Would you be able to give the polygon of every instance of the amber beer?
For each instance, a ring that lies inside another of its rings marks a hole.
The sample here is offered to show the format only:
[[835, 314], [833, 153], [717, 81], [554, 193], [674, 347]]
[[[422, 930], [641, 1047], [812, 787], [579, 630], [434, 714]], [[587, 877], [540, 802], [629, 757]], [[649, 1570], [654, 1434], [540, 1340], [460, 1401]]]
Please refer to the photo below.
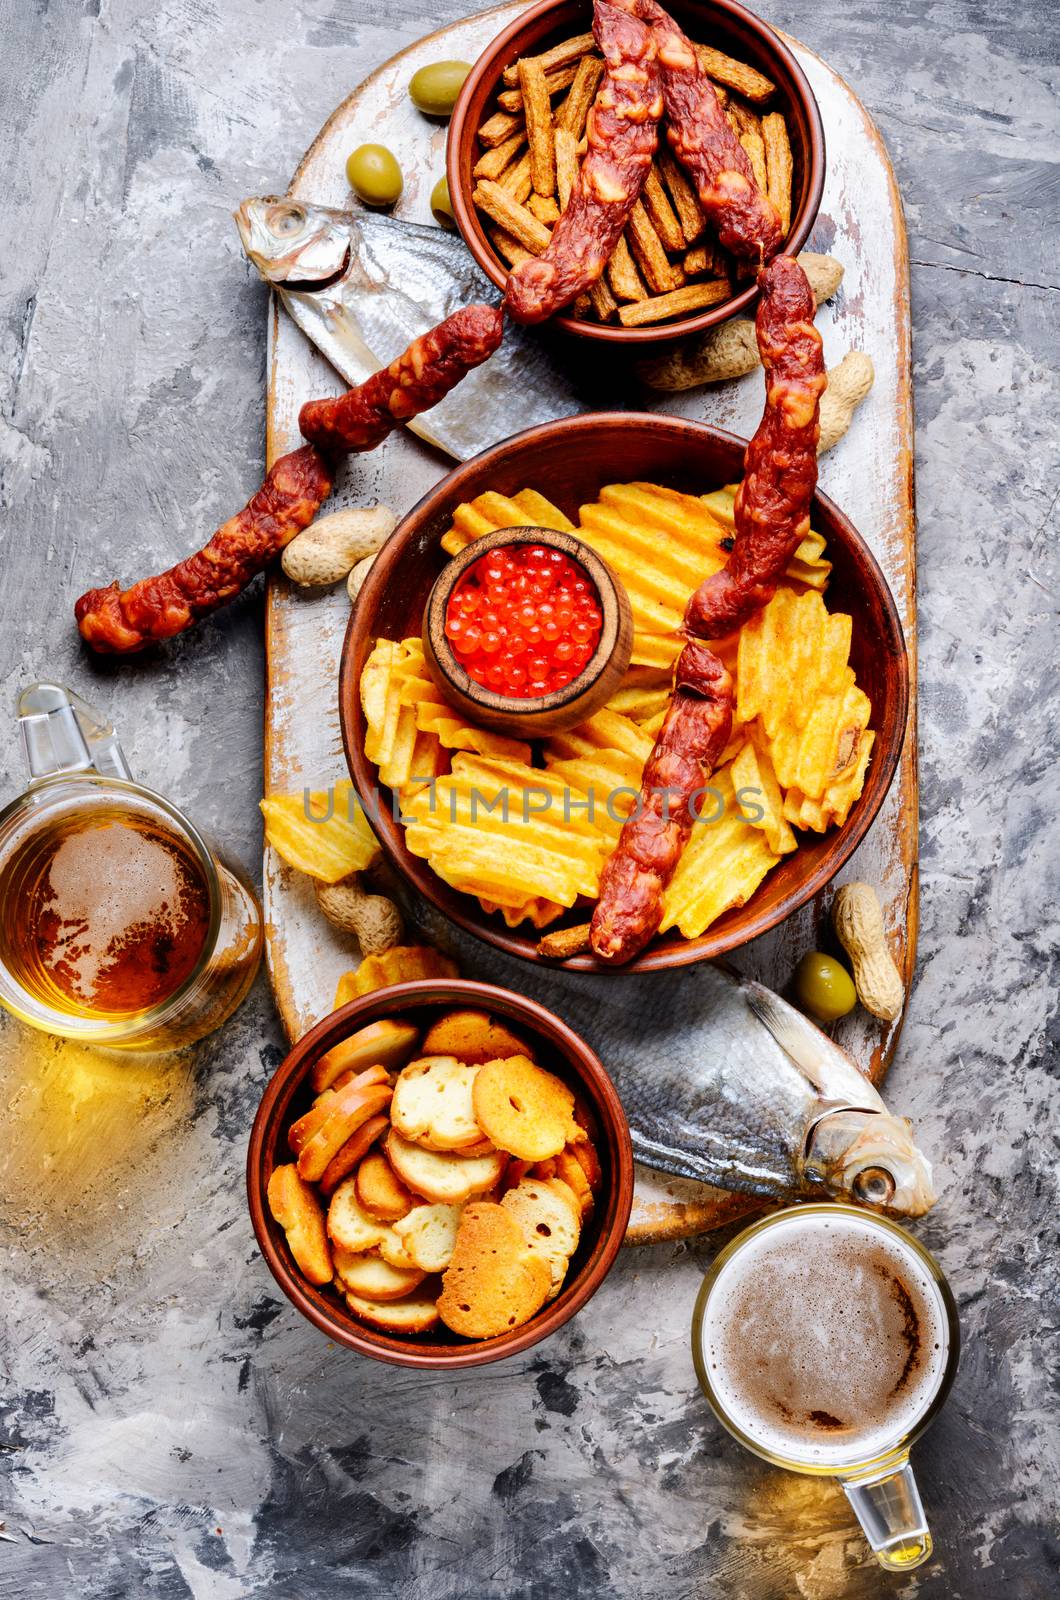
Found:
[[260, 917], [250, 888], [212, 851], [186, 818], [160, 796], [130, 782], [85, 773], [38, 782], [0, 816], [0, 1000], [23, 1020], [48, 1031], [119, 1048], [162, 1049], [188, 1044], [221, 1024], [238, 1005], [252, 981], [260, 959]]
[[64, 1012], [105, 1019], [126, 1018], [163, 1003], [191, 976], [204, 950], [210, 923], [210, 895], [204, 873], [183, 841], [151, 819], [104, 806], [61, 816], [31, 835], [11, 859], [0, 881], [0, 957], [26, 989]]
[[745, 1445], [768, 1460], [798, 1472], [839, 1476], [882, 1565], [905, 1570], [927, 1558], [932, 1544], [908, 1461], [908, 1448], [940, 1407], [957, 1364], [958, 1330], [953, 1300], [936, 1263], [909, 1234], [886, 1219], [846, 1205], [796, 1206], [751, 1227], [720, 1254], [700, 1293], [694, 1323], [693, 1354], [702, 1386], [722, 1422]]

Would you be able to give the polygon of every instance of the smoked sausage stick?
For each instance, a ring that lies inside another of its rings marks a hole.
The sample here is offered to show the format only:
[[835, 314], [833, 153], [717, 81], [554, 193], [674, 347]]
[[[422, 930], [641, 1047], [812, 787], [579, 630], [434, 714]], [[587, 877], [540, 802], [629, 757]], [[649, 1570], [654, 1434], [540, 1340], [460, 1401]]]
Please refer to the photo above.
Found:
[[639, 799], [624, 824], [617, 847], [603, 868], [598, 902], [590, 925], [591, 947], [598, 958], [614, 965], [631, 960], [657, 931], [663, 915], [663, 896], [689, 839], [695, 816], [695, 802], [730, 738], [733, 703], [733, 680], [720, 659], [704, 644], [690, 640], [679, 655], [671, 701], [653, 749], [645, 765]]
[[663, 108], [654, 34], [637, 15], [638, 0], [595, 0], [593, 33], [605, 60], [603, 77], [586, 126], [587, 149], [564, 210], [542, 255], [522, 262], [508, 277], [504, 306], [518, 323], [539, 323], [557, 312], [598, 281], [622, 234], [649, 169], [658, 143], [658, 126]]
[[[262, 485], [242, 510], [218, 529], [204, 549], [165, 572], [121, 590], [117, 582], [86, 592], [75, 604], [75, 616], [83, 639], [102, 654], [129, 654], [185, 631], [203, 616], [232, 600], [314, 517], [333, 486], [333, 469], [315, 442], [277, 459]], [[498, 309], [476, 304], [458, 312], [416, 340], [394, 363], [338, 399], [310, 402], [301, 411], [303, 430], [332, 452], [371, 450], [402, 422], [436, 404], [473, 367], [485, 360], [499, 345], [504, 325]]]
[[719, 639], [733, 632], [772, 597], [792, 554], [809, 531], [811, 502], [817, 485], [820, 399], [827, 385], [821, 337], [813, 323], [817, 303], [804, 271], [794, 257], [778, 256], [759, 274], [760, 299], [756, 315], [756, 333], [765, 376], [766, 398], [764, 415], [746, 452], [744, 475], [734, 503], [735, 541], [727, 566], [707, 579], [689, 600], [684, 620], [687, 632], [699, 638]]
[[[776, 257], [760, 274], [761, 297], [756, 318], [759, 348], [767, 379], [764, 416], [746, 453], [745, 474], [736, 499], [736, 539], [727, 567], [705, 581], [689, 603], [684, 622], [687, 635], [717, 639], [730, 634], [771, 598], [793, 552], [809, 528], [810, 507], [816, 484], [819, 399], [826, 385], [821, 339], [812, 322], [816, 302], [803, 270], [792, 257]], [[707, 781], [730, 735], [733, 685], [721, 661], [703, 643], [689, 642], [679, 656], [671, 705], [643, 773], [640, 797], [601, 876], [600, 893], [588, 936], [597, 958], [616, 965], [634, 958], [662, 921], [663, 897], [691, 833], [695, 794]]]
[[783, 243], [781, 220], [775, 208], [757, 185], [748, 157], [728, 122], [726, 115], [690, 41], [657, 0], [637, 0], [639, 13], [650, 25], [658, 46], [658, 58], [666, 115], [667, 137], [678, 161], [691, 175], [704, 213], [715, 227], [720, 244], [735, 255], [761, 264], [774, 255]]
[[504, 330], [501, 310], [481, 303], [461, 309], [418, 338], [393, 363], [338, 398], [308, 401], [300, 411], [299, 426], [304, 437], [319, 448], [339, 452], [364, 452], [375, 448], [399, 424], [437, 405], [468, 372], [486, 360], [499, 347]]
[[278, 459], [248, 504], [216, 531], [205, 548], [158, 576], [140, 580], [122, 592], [117, 582], [85, 592], [75, 604], [75, 618], [84, 641], [100, 654], [130, 654], [189, 629], [201, 617], [232, 600], [294, 536], [311, 522], [332, 488], [332, 471], [318, 451], [309, 444]]

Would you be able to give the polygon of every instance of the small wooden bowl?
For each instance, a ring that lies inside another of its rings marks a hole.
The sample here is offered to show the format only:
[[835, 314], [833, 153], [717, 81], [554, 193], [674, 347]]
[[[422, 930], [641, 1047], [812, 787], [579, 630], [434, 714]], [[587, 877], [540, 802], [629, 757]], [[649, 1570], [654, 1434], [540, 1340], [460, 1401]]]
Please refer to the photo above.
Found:
[[[633, 639], [633, 619], [625, 589], [604, 561], [590, 547], [570, 533], [538, 527], [502, 529], [476, 539], [448, 563], [434, 583], [424, 612], [423, 641], [428, 667], [446, 698], [473, 722], [524, 739], [546, 736], [572, 727], [593, 715], [615, 692], [629, 665]], [[602, 616], [600, 641], [582, 672], [563, 689], [535, 697], [506, 696], [486, 688], [471, 678], [452, 649], [445, 632], [446, 609], [455, 586], [469, 569], [493, 549], [520, 544], [542, 545], [559, 550], [581, 568], [596, 590]]]
[[[715, 47], [762, 72], [777, 85], [768, 109], [782, 110], [787, 122], [793, 157], [792, 221], [783, 250], [794, 255], [807, 244], [821, 203], [825, 173], [825, 139], [819, 108], [808, 80], [791, 51], [772, 27], [735, 0], [674, 0], [667, 8], [692, 40]], [[476, 183], [471, 172], [481, 153], [476, 132], [493, 110], [503, 70], [522, 56], [538, 54], [564, 39], [592, 28], [592, 0], [541, 0], [521, 14], [485, 48], [465, 80], [451, 118], [447, 146], [447, 176], [455, 223], [478, 265], [501, 290], [506, 284], [509, 268], [495, 250], [471, 197]], [[725, 302], [688, 316], [663, 323], [632, 328], [559, 315], [548, 324], [568, 333], [614, 346], [639, 349], [703, 331], [740, 314], [747, 314], [758, 296], [754, 279]]]
[[[358, 1353], [406, 1367], [454, 1369], [481, 1366], [524, 1351], [557, 1330], [591, 1299], [611, 1268], [626, 1231], [633, 1197], [633, 1154], [627, 1122], [617, 1093], [599, 1058], [576, 1033], [547, 1008], [505, 989], [466, 980], [431, 980], [402, 984], [373, 992], [327, 1016], [296, 1043], [267, 1086], [253, 1123], [247, 1159], [247, 1192], [252, 1225], [267, 1265], [290, 1302], [329, 1339]], [[313, 1099], [308, 1073], [320, 1056], [356, 1030], [383, 1017], [402, 1017], [429, 1026], [436, 1013], [456, 1007], [487, 1010], [512, 1023], [533, 1044], [538, 1060], [584, 1098], [593, 1116], [604, 1180], [559, 1294], [525, 1325], [490, 1340], [463, 1340], [442, 1327], [430, 1334], [401, 1337], [373, 1330], [354, 1316], [333, 1292], [311, 1285], [295, 1265], [282, 1228], [274, 1221], [267, 1203], [268, 1182], [275, 1166], [289, 1160], [286, 1131]]]
[[[370, 802], [379, 792], [378, 770], [364, 755], [365, 723], [358, 690], [363, 667], [378, 638], [402, 639], [419, 633], [425, 599], [446, 557], [438, 544], [457, 506], [490, 488], [510, 497], [526, 487], [538, 488], [575, 523], [580, 506], [595, 499], [604, 484], [647, 481], [698, 494], [740, 478], [747, 441], [710, 426], [662, 415], [599, 411], [526, 430], [453, 469], [406, 515], [373, 563], [351, 615], [340, 662], [339, 711], [347, 762], [357, 790]], [[854, 620], [850, 661], [872, 704], [871, 724], [877, 735], [862, 794], [843, 827], [822, 835], [801, 834], [799, 850], [782, 858], [745, 906], [727, 911], [698, 939], [686, 940], [674, 931], [656, 938], [623, 972], [656, 970], [719, 957], [772, 928], [815, 897], [847, 861], [864, 838], [890, 787], [906, 732], [909, 707], [909, 668], [899, 616], [885, 579], [873, 555], [850, 521], [829, 498], [818, 492], [811, 513], [812, 524], [826, 539], [833, 568], [826, 598], [829, 609], [849, 612]], [[510, 930], [499, 916], [485, 913], [474, 896], [453, 890], [407, 848], [391, 796], [384, 789], [373, 819], [383, 850], [410, 884], [458, 925], [511, 954], [538, 962], [537, 935], [529, 924]], [[615, 971], [581, 954], [565, 964], [580, 970]], [[587, 910], [575, 908], [564, 921], [585, 922]]]

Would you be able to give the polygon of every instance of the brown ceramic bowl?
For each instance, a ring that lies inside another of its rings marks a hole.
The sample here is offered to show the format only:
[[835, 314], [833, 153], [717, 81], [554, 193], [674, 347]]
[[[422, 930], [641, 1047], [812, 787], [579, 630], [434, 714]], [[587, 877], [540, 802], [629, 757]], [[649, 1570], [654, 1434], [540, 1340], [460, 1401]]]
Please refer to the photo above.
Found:
[[[456, 468], [407, 514], [371, 567], [348, 625], [340, 666], [340, 717], [347, 760], [357, 790], [370, 801], [378, 789], [377, 771], [364, 755], [365, 726], [358, 689], [362, 668], [378, 637], [396, 639], [419, 634], [424, 601], [446, 558], [438, 545], [457, 505], [489, 489], [511, 496], [527, 486], [539, 488], [576, 523], [579, 506], [596, 498], [602, 486], [614, 482], [651, 481], [689, 492], [706, 492], [741, 477], [746, 441], [707, 425], [661, 416], [617, 412], [585, 414], [520, 433]], [[699, 939], [686, 940], [674, 931], [653, 940], [625, 971], [650, 971], [722, 956], [776, 925], [820, 892], [861, 843], [891, 784], [906, 731], [909, 697], [909, 667], [898, 613], [880, 568], [856, 529], [831, 500], [818, 493], [812, 512], [813, 525], [826, 539], [833, 568], [826, 597], [829, 609], [849, 612], [854, 619], [851, 659], [860, 686], [871, 699], [876, 742], [863, 791], [843, 827], [822, 835], [802, 834], [799, 848], [775, 867], [745, 906], [725, 912]], [[388, 791], [384, 790], [374, 820], [383, 850], [412, 886], [459, 925], [493, 945], [528, 960], [538, 960], [534, 928], [509, 929], [498, 914], [485, 914], [474, 897], [449, 888], [424, 861], [409, 852]], [[584, 954], [565, 963], [581, 970], [608, 970]], [[584, 922], [587, 912], [576, 908], [564, 921]]]
[[[251, 1220], [261, 1251], [276, 1281], [296, 1308], [330, 1339], [358, 1353], [403, 1366], [453, 1369], [483, 1365], [526, 1350], [566, 1323], [595, 1293], [611, 1268], [626, 1231], [633, 1196], [633, 1157], [629, 1131], [619, 1097], [599, 1058], [578, 1035], [547, 1008], [505, 989], [466, 980], [431, 980], [401, 984], [373, 992], [330, 1014], [297, 1042], [267, 1086], [253, 1124], [247, 1158], [247, 1188]], [[274, 1167], [290, 1159], [285, 1134], [292, 1121], [307, 1110], [313, 1097], [307, 1076], [318, 1057], [354, 1031], [380, 1018], [399, 1016], [428, 1025], [438, 1014], [455, 1007], [472, 1007], [492, 1012], [512, 1023], [534, 1045], [536, 1058], [584, 1099], [595, 1119], [603, 1182], [560, 1294], [526, 1324], [497, 1338], [477, 1341], [460, 1338], [443, 1327], [427, 1335], [395, 1336], [373, 1330], [354, 1316], [332, 1290], [315, 1287], [297, 1270], [282, 1228], [273, 1220], [267, 1204], [267, 1186]]]
[[[825, 171], [825, 141], [819, 108], [807, 79], [791, 51], [774, 30], [736, 0], [673, 0], [667, 9], [694, 42], [709, 45], [761, 71], [777, 85], [768, 109], [782, 110], [787, 121], [794, 165], [792, 220], [784, 250], [794, 255], [807, 244], [821, 202]], [[507, 283], [508, 265], [497, 255], [472, 200], [473, 168], [481, 152], [476, 132], [493, 110], [503, 70], [521, 56], [539, 54], [557, 42], [592, 28], [592, 0], [541, 0], [519, 16], [484, 49], [465, 81], [451, 118], [447, 146], [447, 178], [456, 224], [478, 265], [500, 289]], [[559, 315], [550, 324], [573, 334], [619, 346], [640, 348], [706, 330], [748, 310], [758, 294], [753, 281], [731, 298], [706, 310], [664, 323], [632, 328]]]

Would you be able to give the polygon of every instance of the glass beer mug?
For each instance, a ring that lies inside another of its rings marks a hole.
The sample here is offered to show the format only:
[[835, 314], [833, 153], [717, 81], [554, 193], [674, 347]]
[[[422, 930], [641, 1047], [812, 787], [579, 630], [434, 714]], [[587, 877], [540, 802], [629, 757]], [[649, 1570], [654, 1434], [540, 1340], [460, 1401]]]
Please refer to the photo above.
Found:
[[800, 1473], [838, 1478], [880, 1564], [891, 1571], [910, 1571], [931, 1556], [932, 1541], [909, 1460], [909, 1448], [938, 1412], [952, 1383], [959, 1356], [959, 1327], [952, 1295], [937, 1263], [909, 1233], [881, 1216], [839, 1203], [801, 1205], [772, 1214], [744, 1231], [720, 1252], [701, 1287], [693, 1317], [693, 1356], [701, 1387], [721, 1422], [744, 1446], [773, 1464]]
[[133, 781], [113, 727], [79, 696], [57, 684], [35, 684], [18, 698], [18, 720], [31, 780], [26, 791], [0, 812], [0, 1000], [17, 1018], [37, 1028], [96, 1046], [140, 1050], [169, 1050], [189, 1044], [220, 1026], [242, 1002], [259, 967], [262, 945], [261, 915], [250, 886], [170, 801]]

